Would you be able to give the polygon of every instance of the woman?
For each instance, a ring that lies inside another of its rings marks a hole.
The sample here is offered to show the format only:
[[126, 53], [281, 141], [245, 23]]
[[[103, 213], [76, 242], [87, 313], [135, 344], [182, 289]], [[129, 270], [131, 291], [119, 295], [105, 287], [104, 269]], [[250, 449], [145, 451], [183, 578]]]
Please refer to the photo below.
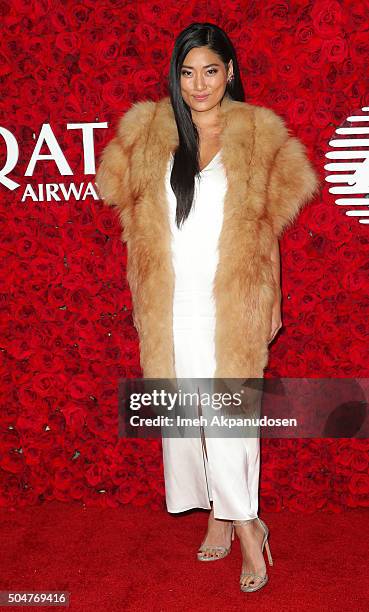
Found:
[[[210, 23], [193, 23], [177, 36], [171, 60], [169, 80], [170, 99], [136, 102], [120, 120], [116, 135], [103, 150], [95, 183], [106, 204], [118, 206], [128, 253], [127, 277], [132, 293], [134, 321], [139, 334], [141, 364], [145, 378], [182, 378], [190, 382], [194, 378], [262, 378], [268, 359], [268, 345], [281, 327], [281, 300], [278, 239], [285, 227], [291, 224], [301, 207], [315, 195], [319, 182], [301, 142], [289, 134], [283, 120], [271, 110], [244, 102], [244, 93], [234, 47], [223, 30]], [[195, 507], [211, 509], [206, 535], [197, 556], [202, 561], [216, 560], [228, 555], [235, 528], [241, 544], [243, 562], [240, 584], [243, 591], [255, 591], [265, 585], [268, 579], [263, 553], [265, 543], [270, 565], [272, 561], [267, 541], [268, 529], [258, 516], [259, 438], [162, 438], [167, 508], [171, 512], [180, 512]]]

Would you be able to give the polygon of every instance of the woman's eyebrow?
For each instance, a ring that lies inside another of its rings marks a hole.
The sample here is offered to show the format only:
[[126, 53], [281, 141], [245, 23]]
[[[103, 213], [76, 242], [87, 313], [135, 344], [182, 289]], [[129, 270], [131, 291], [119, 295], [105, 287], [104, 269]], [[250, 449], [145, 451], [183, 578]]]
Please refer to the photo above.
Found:
[[[217, 63], [213, 63], [205, 66], [202, 67], [206, 68], [212, 66], [217, 66], [221, 65]], [[188, 68], [192, 68], [191, 69], [194, 67], [187, 65], [183, 64], [182, 67]]]

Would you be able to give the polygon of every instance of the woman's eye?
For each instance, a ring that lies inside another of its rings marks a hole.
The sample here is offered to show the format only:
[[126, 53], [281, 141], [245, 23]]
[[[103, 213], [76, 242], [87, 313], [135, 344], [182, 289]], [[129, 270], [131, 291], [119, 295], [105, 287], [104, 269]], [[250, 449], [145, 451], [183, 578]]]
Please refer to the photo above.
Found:
[[[207, 71], [207, 72], [211, 74], [216, 74], [218, 69], [212, 68]], [[185, 76], [189, 74], [191, 75], [191, 72], [187, 70], [184, 70], [180, 73]]]

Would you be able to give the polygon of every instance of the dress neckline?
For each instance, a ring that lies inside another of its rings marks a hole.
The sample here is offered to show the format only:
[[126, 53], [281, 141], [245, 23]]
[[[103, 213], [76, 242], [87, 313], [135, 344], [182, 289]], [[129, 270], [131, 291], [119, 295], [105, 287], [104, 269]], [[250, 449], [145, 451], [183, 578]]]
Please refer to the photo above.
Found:
[[[201, 171], [200, 169], [200, 174], [201, 174], [209, 168], [220, 155], [222, 151], [222, 149], [220, 149], [209, 162]], [[174, 157], [174, 156], [172, 152], [170, 152], [170, 156], [173, 161]]]
[[201, 173], [208, 169], [213, 163], [221, 153], [221, 148], [209, 162], [200, 172]]

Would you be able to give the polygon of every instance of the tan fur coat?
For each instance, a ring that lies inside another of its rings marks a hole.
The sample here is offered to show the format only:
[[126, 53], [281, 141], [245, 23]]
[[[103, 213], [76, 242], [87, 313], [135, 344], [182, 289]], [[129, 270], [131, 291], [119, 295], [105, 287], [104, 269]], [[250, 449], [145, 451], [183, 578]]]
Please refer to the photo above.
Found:
[[[214, 378], [237, 378], [262, 377], [268, 360], [268, 338], [270, 333], [272, 304], [276, 295], [270, 257], [273, 234], [279, 237], [284, 229], [292, 224], [302, 206], [317, 194], [319, 182], [301, 141], [290, 134], [283, 119], [267, 108], [233, 100], [226, 94], [221, 105], [222, 133], [221, 137], [222, 159], [227, 177], [228, 187], [224, 203], [224, 219], [219, 242], [219, 260], [214, 283], [214, 295], [216, 310], [215, 351], [217, 367]], [[172, 315], [174, 279], [170, 247], [170, 230], [165, 188], [165, 175], [170, 152], [174, 153], [178, 143], [178, 133], [169, 96], [157, 101], [137, 101], [120, 119], [116, 133], [102, 152], [96, 178], [98, 192], [107, 205], [117, 205], [128, 255], [127, 277], [132, 295], [134, 322], [139, 334], [141, 367], [145, 378], [175, 378]]]

